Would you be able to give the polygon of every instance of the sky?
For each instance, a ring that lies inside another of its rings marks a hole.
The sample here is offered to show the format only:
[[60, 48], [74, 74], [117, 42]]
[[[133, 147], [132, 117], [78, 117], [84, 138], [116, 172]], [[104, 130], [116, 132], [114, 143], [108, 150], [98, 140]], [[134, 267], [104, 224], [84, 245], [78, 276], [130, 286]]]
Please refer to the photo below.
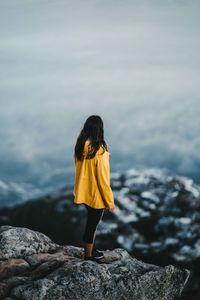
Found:
[[1, 141], [0, 154], [0, 182], [28, 183], [36, 185], [51, 184], [54, 188], [60, 184], [66, 184], [73, 181], [73, 149], [78, 135], [87, 117], [93, 114], [99, 114], [104, 122], [105, 139], [110, 151], [111, 172], [128, 168], [151, 167], [166, 168], [177, 174], [182, 174], [200, 182], [199, 168], [200, 139], [199, 135], [200, 121], [200, 93], [199, 89], [200, 51], [200, 22], [199, 15], [200, 1], [122, 0], [109, 1], [99, 0], [87, 1], [72, 0], [0, 0], [0, 137]]

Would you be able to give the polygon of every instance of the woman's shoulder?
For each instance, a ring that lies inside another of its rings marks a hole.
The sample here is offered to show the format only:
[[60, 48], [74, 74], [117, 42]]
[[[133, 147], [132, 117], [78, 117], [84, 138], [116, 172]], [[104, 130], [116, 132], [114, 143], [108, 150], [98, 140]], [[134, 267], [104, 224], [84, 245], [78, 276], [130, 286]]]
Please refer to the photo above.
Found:
[[[96, 155], [110, 155], [110, 152], [107, 150], [106, 149], [103, 145], [104, 144], [100, 145], [99, 149], [97, 150]], [[88, 138], [85, 142], [84, 148], [86, 151], [90, 149], [91, 146], [92, 148], [91, 144], [91, 140], [89, 139]]]
[[88, 138], [88, 140], [86, 140], [84, 146], [84, 150], [86, 151], [90, 149], [92, 145], [91, 146], [91, 142]]
[[97, 155], [108, 155], [109, 157], [110, 153], [107, 149], [106, 151], [106, 149], [103, 145], [101, 145], [98, 150], [97, 153]]

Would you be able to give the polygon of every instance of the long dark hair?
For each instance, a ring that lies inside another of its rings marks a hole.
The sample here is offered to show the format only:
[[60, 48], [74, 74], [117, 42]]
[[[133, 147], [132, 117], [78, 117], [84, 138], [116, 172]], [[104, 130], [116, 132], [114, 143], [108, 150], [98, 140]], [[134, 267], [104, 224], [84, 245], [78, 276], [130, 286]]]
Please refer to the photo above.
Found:
[[76, 158], [79, 160], [83, 160], [83, 153], [85, 142], [88, 138], [91, 142], [90, 146], [91, 145], [90, 149], [85, 158], [89, 159], [93, 158], [100, 147], [102, 145], [106, 152], [107, 150], [108, 152], [108, 148], [106, 143], [104, 139], [104, 130], [103, 121], [99, 115], [92, 115], [87, 118], [79, 135], [77, 139], [76, 144], [74, 150], [74, 159]]

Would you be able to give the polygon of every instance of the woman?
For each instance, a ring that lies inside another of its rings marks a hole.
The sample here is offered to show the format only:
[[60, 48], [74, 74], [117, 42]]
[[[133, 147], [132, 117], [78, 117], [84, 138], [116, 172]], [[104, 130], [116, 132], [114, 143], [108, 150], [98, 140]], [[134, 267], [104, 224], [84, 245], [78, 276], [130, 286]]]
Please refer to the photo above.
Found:
[[110, 153], [104, 138], [103, 122], [100, 116], [94, 115], [88, 117], [77, 139], [74, 151], [75, 171], [74, 189], [73, 191], [75, 204], [83, 204], [87, 210], [87, 218], [86, 225], [83, 237], [84, 247], [84, 260], [92, 260], [100, 262], [99, 259], [103, 257], [103, 253], [94, 248], [94, 243], [97, 225], [98, 225], [103, 215], [105, 208], [108, 208], [109, 212], [113, 212], [115, 207], [113, 193], [110, 184], [110, 170], [109, 159]]

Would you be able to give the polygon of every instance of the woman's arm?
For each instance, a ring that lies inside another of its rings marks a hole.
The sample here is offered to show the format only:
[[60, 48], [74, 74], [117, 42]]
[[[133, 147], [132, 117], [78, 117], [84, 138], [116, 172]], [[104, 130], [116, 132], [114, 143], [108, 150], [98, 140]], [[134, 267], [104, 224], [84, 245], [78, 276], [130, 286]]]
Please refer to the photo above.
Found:
[[112, 190], [110, 186], [110, 172], [109, 155], [111, 154], [103, 152], [105, 153], [97, 155], [96, 165], [97, 169], [97, 182], [99, 190], [104, 201], [106, 205], [109, 209], [114, 207], [115, 206], [114, 202], [114, 198]]

